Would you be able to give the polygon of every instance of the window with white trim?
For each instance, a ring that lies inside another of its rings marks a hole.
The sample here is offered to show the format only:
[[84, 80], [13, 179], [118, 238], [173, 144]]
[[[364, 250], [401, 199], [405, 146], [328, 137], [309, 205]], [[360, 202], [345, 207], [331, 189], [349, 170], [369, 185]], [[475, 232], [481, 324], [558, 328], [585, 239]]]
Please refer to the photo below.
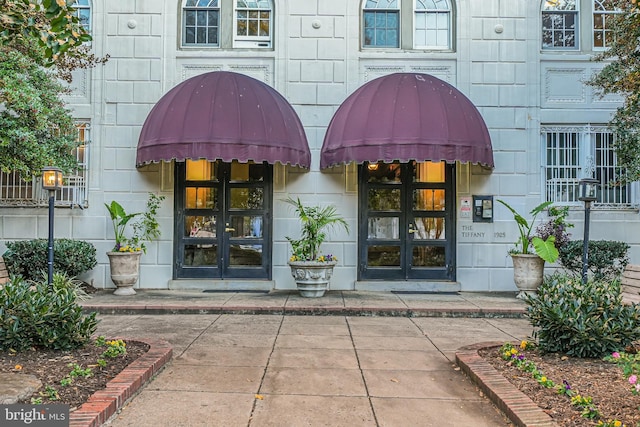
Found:
[[544, 151], [544, 172], [546, 200], [561, 204], [581, 204], [578, 199], [578, 189], [580, 178], [596, 178], [600, 184], [598, 190], [597, 200], [594, 205], [603, 208], [631, 208], [635, 201], [631, 191], [635, 189], [636, 183], [624, 183], [620, 180], [623, 170], [618, 166], [614, 146], [615, 136], [606, 126], [585, 126], [545, 126], [541, 127], [542, 144]]
[[234, 26], [234, 47], [271, 47], [272, 10], [271, 1], [267, 0], [236, 0]]
[[594, 49], [605, 49], [609, 47], [614, 40], [614, 30], [613, 28], [615, 15], [620, 14], [621, 10], [615, 6], [613, 0], [593, 0], [593, 45]]
[[217, 47], [219, 43], [220, 11], [218, 0], [185, 0], [183, 11], [183, 24], [182, 41], [184, 46], [208, 46]]
[[88, 0], [74, 0], [73, 6], [72, 6], [75, 10], [75, 14], [78, 18], [81, 24], [87, 32], [91, 32], [91, 6]]
[[400, 47], [400, 0], [368, 0], [364, 3], [363, 16], [363, 43], [364, 47]]
[[271, 48], [273, 39], [273, 0], [183, 0], [182, 15], [182, 38], [181, 43], [182, 47], [241, 48]]
[[[542, 50], [579, 51], [583, 45], [584, 49], [601, 50], [608, 48], [614, 39], [614, 17], [622, 12], [615, 4], [615, 0], [542, 0], [541, 13]], [[590, 14], [585, 11], [591, 10]], [[581, 37], [586, 39], [581, 41]]]
[[362, 48], [400, 48], [407, 49], [442, 50], [451, 49], [452, 43], [453, 8], [451, 0], [363, 0], [362, 5]]
[[438, 49], [448, 49], [451, 45], [450, 41], [451, 31], [451, 6], [448, 0], [415, 0], [414, 48]]
[[[91, 128], [89, 122], [81, 122], [76, 124], [80, 144], [73, 151], [78, 162], [78, 168], [71, 173], [64, 176], [62, 189], [58, 190], [55, 195], [55, 205], [59, 207], [88, 207], [88, 199], [87, 194], [88, 182], [89, 148]], [[0, 207], [25, 207], [46, 205], [48, 201], [48, 193], [43, 190], [39, 179], [33, 178], [29, 181], [23, 180], [19, 173], [0, 173]]]
[[543, 49], [578, 49], [579, 21], [579, 0], [545, 0], [542, 4], [542, 45]]

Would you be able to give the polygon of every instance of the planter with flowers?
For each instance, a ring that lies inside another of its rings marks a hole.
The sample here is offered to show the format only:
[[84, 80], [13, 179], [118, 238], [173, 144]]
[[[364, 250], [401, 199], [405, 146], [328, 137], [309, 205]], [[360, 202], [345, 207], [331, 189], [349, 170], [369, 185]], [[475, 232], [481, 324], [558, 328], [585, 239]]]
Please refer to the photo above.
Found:
[[[161, 202], [165, 197], [149, 193], [145, 212], [127, 214], [123, 207], [115, 201], [105, 205], [110, 215], [113, 224], [115, 236], [115, 245], [111, 252], [107, 252], [110, 264], [111, 279], [116, 287], [115, 295], [132, 295], [136, 293], [133, 288], [138, 280], [140, 259], [142, 252], [146, 252], [145, 242], [151, 241], [160, 237], [159, 225], [156, 218], [157, 212]], [[129, 222], [142, 214], [137, 222], [129, 224], [133, 232], [130, 238], [126, 236], [127, 229]]]
[[543, 280], [544, 267], [545, 261], [551, 263], [555, 262], [559, 256], [559, 252], [555, 245], [555, 235], [549, 235], [544, 238], [536, 235], [532, 237], [532, 231], [537, 216], [552, 204], [552, 202], [546, 202], [542, 203], [531, 210], [530, 215], [532, 216], [530, 221], [527, 220], [504, 201], [498, 199], [498, 201], [510, 210], [513, 215], [518, 227], [520, 236], [514, 247], [509, 252], [513, 262], [514, 272], [514, 282], [519, 290], [518, 298], [520, 298], [529, 293], [535, 293]]
[[318, 206], [305, 206], [300, 200], [289, 197], [285, 202], [293, 206], [301, 224], [300, 239], [286, 238], [292, 246], [292, 254], [288, 263], [300, 294], [304, 297], [322, 297], [328, 288], [334, 267], [337, 263], [337, 258], [330, 254], [320, 254], [319, 250], [321, 245], [327, 237], [327, 231], [337, 226], [343, 227], [348, 234], [349, 230], [347, 222], [337, 214], [335, 207], [331, 206], [322, 207]]

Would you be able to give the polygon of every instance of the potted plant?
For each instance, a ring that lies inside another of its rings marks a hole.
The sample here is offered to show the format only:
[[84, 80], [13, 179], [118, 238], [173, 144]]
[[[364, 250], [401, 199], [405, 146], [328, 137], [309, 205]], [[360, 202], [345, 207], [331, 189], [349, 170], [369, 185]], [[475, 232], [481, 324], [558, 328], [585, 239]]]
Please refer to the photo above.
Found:
[[518, 227], [520, 236], [514, 247], [509, 252], [513, 262], [514, 270], [514, 282], [520, 291], [518, 297], [522, 297], [528, 293], [534, 293], [543, 281], [544, 265], [545, 261], [551, 263], [555, 262], [558, 258], [559, 254], [558, 250], [555, 245], [555, 235], [548, 235], [545, 240], [542, 237], [532, 234], [533, 227], [537, 216], [553, 203], [551, 202], [543, 202], [530, 211], [531, 219], [529, 222], [513, 208], [503, 200], [497, 200], [511, 211]]
[[337, 258], [331, 254], [321, 254], [319, 250], [321, 245], [327, 237], [327, 231], [338, 226], [342, 226], [348, 234], [349, 227], [346, 221], [338, 215], [335, 207], [331, 206], [322, 207], [318, 206], [305, 206], [300, 200], [289, 197], [283, 201], [293, 206], [301, 224], [301, 231], [299, 240], [291, 237], [285, 237], [291, 245], [292, 253], [288, 263], [301, 296], [306, 297], [319, 297], [323, 296], [328, 287], [329, 282], [333, 273], [333, 269], [337, 262]]
[[[160, 237], [159, 223], [156, 218], [161, 201], [166, 197], [149, 193], [145, 212], [127, 214], [123, 207], [116, 200], [105, 205], [110, 215], [113, 225], [115, 237], [115, 244], [111, 252], [106, 252], [110, 262], [111, 279], [117, 288], [114, 294], [119, 295], [135, 295], [133, 287], [138, 280], [139, 265], [141, 253], [146, 251], [145, 242], [149, 242]], [[131, 237], [126, 236], [129, 222], [140, 215], [139, 220], [129, 225], [133, 231]]]

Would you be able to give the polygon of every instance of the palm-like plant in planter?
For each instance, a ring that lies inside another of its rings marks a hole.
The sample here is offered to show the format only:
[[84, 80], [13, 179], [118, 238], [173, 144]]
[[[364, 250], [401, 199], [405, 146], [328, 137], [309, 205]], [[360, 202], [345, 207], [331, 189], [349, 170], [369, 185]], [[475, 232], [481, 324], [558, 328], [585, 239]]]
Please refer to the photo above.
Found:
[[292, 255], [289, 261], [291, 271], [301, 295], [307, 297], [319, 297], [324, 295], [335, 266], [337, 262], [337, 258], [331, 254], [320, 254], [320, 247], [327, 237], [327, 232], [336, 227], [343, 227], [348, 234], [349, 230], [348, 223], [338, 214], [334, 206], [305, 206], [300, 200], [289, 197], [283, 201], [293, 206], [301, 224], [300, 238], [296, 239], [288, 236], [286, 238], [292, 246]]
[[[117, 288], [114, 294], [119, 295], [132, 295], [136, 293], [133, 288], [138, 279], [139, 263], [142, 252], [146, 252], [145, 242], [149, 242], [160, 237], [159, 223], [156, 218], [160, 204], [165, 197], [149, 193], [145, 212], [129, 213], [115, 200], [105, 204], [113, 224], [115, 239], [113, 250], [107, 253], [110, 263], [111, 278]], [[126, 232], [130, 221], [140, 215], [143, 217], [130, 225], [133, 230], [131, 237], [126, 237]]]
[[520, 235], [515, 247], [509, 251], [513, 261], [514, 269], [514, 281], [520, 292], [518, 296], [523, 297], [526, 293], [535, 292], [543, 280], [544, 265], [545, 261], [551, 263], [555, 262], [559, 256], [559, 252], [555, 245], [555, 236], [551, 235], [544, 239], [538, 236], [532, 236], [532, 231], [537, 216], [552, 204], [552, 202], [543, 202], [530, 211], [531, 219], [529, 222], [513, 208], [501, 199], [496, 200], [501, 203], [511, 211], [517, 224]]

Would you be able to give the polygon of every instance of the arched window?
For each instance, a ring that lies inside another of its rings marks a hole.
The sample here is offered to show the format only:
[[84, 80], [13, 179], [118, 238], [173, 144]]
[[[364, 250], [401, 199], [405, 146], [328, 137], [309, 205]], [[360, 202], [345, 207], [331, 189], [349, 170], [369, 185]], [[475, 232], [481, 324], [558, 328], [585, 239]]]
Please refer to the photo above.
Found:
[[182, 47], [218, 47], [227, 49], [234, 48], [271, 48], [273, 37], [273, 17], [274, 13], [272, 0], [183, 0], [182, 33]]
[[400, 0], [368, 0], [364, 3], [363, 16], [363, 47], [400, 47]]
[[615, 7], [613, 0], [593, 0], [593, 45], [594, 49], [604, 49], [610, 47], [610, 46], [614, 39], [613, 23], [615, 15], [621, 13], [621, 10]]
[[579, 2], [576, 0], [545, 0], [542, 4], [542, 49], [578, 49], [579, 19]]
[[448, 0], [415, 0], [414, 48], [441, 49], [448, 49], [451, 45], [451, 6]]
[[236, 0], [234, 26], [234, 47], [271, 47], [272, 33], [272, 4], [270, 0]]
[[219, 0], [185, 0], [183, 10], [183, 36], [182, 34], [183, 45], [188, 46], [196, 45], [201, 46], [219, 46], [220, 13]]
[[75, 9], [75, 14], [78, 18], [81, 24], [87, 32], [91, 32], [91, 6], [88, 0], [74, 0], [73, 8]]
[[400, 48], [406, 50], [418, 49], [429, 50], [445, 50], [452, 49], [453, 41], [453, 0], [362, 0], [362, 48]]

